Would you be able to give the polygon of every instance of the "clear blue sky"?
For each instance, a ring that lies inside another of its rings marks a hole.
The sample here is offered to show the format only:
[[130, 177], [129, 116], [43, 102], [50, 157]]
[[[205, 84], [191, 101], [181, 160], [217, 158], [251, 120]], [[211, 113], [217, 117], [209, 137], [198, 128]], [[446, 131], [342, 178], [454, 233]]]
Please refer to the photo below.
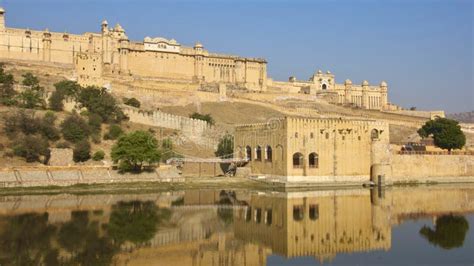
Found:
[[100, 30], [100, 22], [105, 18], [112, 26], [119, 22], [132, 40], [141, 40], [146, 36], [173, 38], [186, 46], [200, 40], [209, 51], [221, 52], [268, 59], [268, 75], [277, 80], [285, 80], [293, 74], [299, 79], [307, 79], [318, 69], [329, 70], [336, 75], [336, 80], [341, 83], [347, 78], [358, 84], [366, 78], [372, 85], [384, 80], [388, 81], [390, 101], [405, 107], [416, 106], [420, 109], [443, 109], [449, 112], [474, 111], [473, 52], [474, 48], [473, 17], [474, 1], [468, 0], [411, 1], [407, 0], [391, 1], [364, 0], [338, 1], [193, 1], [96, 0], [0, 0], [0, 4], [7, 10], [7, 26], [79, 33]]

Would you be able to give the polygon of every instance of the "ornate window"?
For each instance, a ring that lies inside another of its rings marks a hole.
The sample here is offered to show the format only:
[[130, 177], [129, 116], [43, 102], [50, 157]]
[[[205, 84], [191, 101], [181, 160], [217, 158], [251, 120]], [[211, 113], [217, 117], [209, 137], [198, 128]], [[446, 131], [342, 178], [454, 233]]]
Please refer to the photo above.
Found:
[[302, 168], [303, 166], [303, 161], [304, 159], [302, 154], [300, 153], [295, 153], [293, 156], [293, 168]]
[[309, 168], [318, 168], [319, 166], [319, 157], [317, 153], [314, 152], [309, 154]]

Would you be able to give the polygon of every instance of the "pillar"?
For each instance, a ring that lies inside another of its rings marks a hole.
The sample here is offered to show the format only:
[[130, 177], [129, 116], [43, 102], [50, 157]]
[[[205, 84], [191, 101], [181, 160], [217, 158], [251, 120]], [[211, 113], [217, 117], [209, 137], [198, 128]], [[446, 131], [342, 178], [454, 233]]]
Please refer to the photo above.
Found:
[[46, 29], [46, 30], [43, 34], [43, 41], [42, 39], [43, 45], [43, 61], [48, 62], [50, 62], [51, 58], [51, 35], [48, 29]]

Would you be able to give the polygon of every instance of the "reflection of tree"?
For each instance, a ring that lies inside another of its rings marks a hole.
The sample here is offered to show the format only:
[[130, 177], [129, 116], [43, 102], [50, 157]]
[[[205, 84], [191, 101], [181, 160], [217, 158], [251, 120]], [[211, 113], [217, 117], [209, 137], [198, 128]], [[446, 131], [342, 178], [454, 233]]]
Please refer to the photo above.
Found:
[[158, 209], [154, 202], [149, 201], [145, 202], [139, 201], [134, 201], [130, 202], [120, 202], [112, 207], [112, 211], [108, 227], [108, 235], [118, 243], [122, 243], [126, 241], [130, 241], [136, 244], [147, 242], [155, 235], [159, 222], [166, 219], [169, 219], [171, 213], [166, 209]]
[[99, 228], [99, 224], [96, 222], [90, 222], [89, 217], [89, 213], [86, 211], [79, 211], [77, 212], [72, 212], [70, 221], [64, 224], [59, 231], [58, 240], [61, 246], [73, 254], [73, 260], [79, 264], [84, 265], [106, 265], [110, 264], [114, 255], [117, 250], [117, 247], [113, 245], [111, 240], [106, 237], [100, 237]]
[[435, 246], [439, 246], [445, 249], [457, 248], [462, 246], [464, 242], [465, 236], [469, 228], [469, 223], [465, 218], [461, 216], [446, 215], [436, 219], [436, 224], [434, 230], [426, 226], [425, 226], [420, 230], [420, 234]]
[[0, 265], [38, 265], [42, 264], [47, 265], [54, 265], [58, 264], [58, 251], [51, 248], [51, 239], [56, 230], [55, 226], [48, 224], [48, 216], [45, 212], [44, 214], [25, 214], [6, 218], [6, 222], [2, 229], [0, 236]]
[[220, 198], [219, 205], [224, 205], [224, 207], [222, 208], [218, 208], [217, 213], [220, 219], [227, 225], [232, 223], [233, 221], [233, 209], [231, 208], [225, 208], [228, 207], [232, 207], [232, 202], [231, 197], [235, 197], [235, 193], [231, 193], [227, 194], [224, 190], [220, 192]]

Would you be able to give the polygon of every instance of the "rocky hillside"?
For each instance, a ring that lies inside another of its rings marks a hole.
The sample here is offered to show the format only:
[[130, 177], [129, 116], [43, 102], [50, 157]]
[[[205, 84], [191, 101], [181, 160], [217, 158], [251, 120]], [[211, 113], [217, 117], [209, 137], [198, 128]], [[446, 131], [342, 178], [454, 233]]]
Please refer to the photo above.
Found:
[[453, 119], [454, 119], [462, 123], [474, 123], [474, 111], [469, 111], [471, 112], [467, 112], [448, 114], [447, 117]]

